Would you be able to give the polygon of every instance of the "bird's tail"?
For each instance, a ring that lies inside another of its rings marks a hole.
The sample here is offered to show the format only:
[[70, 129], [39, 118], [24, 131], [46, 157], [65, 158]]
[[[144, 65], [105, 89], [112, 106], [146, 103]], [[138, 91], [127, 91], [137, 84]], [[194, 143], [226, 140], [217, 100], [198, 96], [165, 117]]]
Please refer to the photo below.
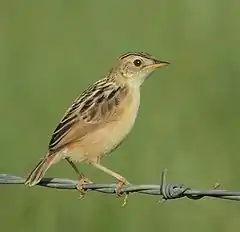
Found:
[[50, 166], [54, 163], [55, 163], [55, 159], [57, 154], [51, 153], [53, 154], [48, 153], [36, 166], [29, 175], [25, 181], [25, 185], [32, 187], [33, 186], [39, 183]]

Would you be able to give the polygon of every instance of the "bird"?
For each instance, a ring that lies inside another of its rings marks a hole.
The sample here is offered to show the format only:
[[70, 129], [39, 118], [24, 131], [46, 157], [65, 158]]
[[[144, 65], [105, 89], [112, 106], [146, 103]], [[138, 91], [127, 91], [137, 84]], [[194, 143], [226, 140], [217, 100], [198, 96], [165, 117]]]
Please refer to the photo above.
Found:
[[163, 61], [146, 52], [127, 52], [118, 57], [105, 77], [98, 80], [83, 91], [76, 99], [68, 109], [53, 132], [48, 147], [47, 151], [27, 177], [24, 184], [31, 187], [38, 184], [44, 176], [46, 172], [52, 165], [57, 163], [61, 160], [65, 160], [70, 164], [77, 174], [79, 181], [77, 187], [81, 191], [83, 184], [92, 183], [92, 181], [79, 171], [75, 163], [81, 162], [91, 165], [100, 170], [114, 177], [117, 181], [116, 193], [121, 191], [122, 186], [131, 183], [123, 176], [102, 165], [101, 160], [122, 144], [122, 143], [132, 129], [138, 114], [140, 103], [140, 89], [145, 79], [156, 70], [170, 64], [168, 61]]

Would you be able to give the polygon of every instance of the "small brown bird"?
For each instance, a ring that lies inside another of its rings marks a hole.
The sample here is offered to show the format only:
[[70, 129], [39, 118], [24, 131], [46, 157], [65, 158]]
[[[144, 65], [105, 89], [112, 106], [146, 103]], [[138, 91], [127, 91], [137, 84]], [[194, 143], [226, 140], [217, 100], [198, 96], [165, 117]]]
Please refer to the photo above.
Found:
[[36, 166], [25, 181], [25, 185], [33, 186], [40, 182], [48, 168], [59, 161], [63, 159], [67, 160], [78, 174], [80, 179], [78, 188], [80, 189], [82, 184], [90, 182], [84, 175], [79, 172], [74, 162], [84, 162], [92, 165], [97, 168], [114, 177], [118, 180], [117, 191], [125, 184], [130, 184], [123, 176], [101, 165], [101, 158], [111, 152], [121, 143], [131, 130], [133, 126], [138, 112], [140, 101], [140, 87], [144, 80], [154, 71], [158, 68], [168, 65], [169, 63], [158, 59], [149, 54], [141, 52], [132, 52], [121, 55], [116, 63], [106, 76], [92, 85], [81, 94], [67, 111], [57, 127], [53, 133], [48, 149], [47, 153]]

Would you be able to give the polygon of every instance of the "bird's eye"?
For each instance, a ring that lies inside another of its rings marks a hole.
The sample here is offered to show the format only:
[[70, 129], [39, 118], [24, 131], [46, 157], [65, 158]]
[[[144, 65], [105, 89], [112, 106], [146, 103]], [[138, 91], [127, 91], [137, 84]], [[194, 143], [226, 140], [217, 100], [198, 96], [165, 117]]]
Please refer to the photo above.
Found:
[[137, 67], [141, 66], [142, 62], [141, 60], [137, 59], [135, 60], [133, 61], [135, 62], [133, 62], [136, 67]]

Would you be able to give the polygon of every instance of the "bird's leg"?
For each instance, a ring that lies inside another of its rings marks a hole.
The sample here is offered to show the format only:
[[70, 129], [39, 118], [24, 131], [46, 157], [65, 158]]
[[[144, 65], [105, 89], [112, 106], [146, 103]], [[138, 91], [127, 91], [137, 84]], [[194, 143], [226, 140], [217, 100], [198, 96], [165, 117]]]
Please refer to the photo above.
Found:
[[87, 184], [94, 183], [89, 179], [82, 173], [80, 173], [77, 167], [74, 163], [74, 162], [69, 159], [70, 158], [65, 158], [66, 160], [72, 167], [77, 174], [78, 176], [78, 182], [76, 186], [77, 189], [80, 193], [80, 198], [82, 198], [85, 194], [84, 185]]
[[116, 187], [116, 191], [115, 189], [117, 196], [121, 196], [122, 194], [121, 195], [121, 190], [124, 184], [125, 185], [130, 184], [126, 179], [119, 174], [103, 166], [99, 163], [92, 163], [92, 165], [106, 173], [112, 176], [118, 180], [117, 186]]

